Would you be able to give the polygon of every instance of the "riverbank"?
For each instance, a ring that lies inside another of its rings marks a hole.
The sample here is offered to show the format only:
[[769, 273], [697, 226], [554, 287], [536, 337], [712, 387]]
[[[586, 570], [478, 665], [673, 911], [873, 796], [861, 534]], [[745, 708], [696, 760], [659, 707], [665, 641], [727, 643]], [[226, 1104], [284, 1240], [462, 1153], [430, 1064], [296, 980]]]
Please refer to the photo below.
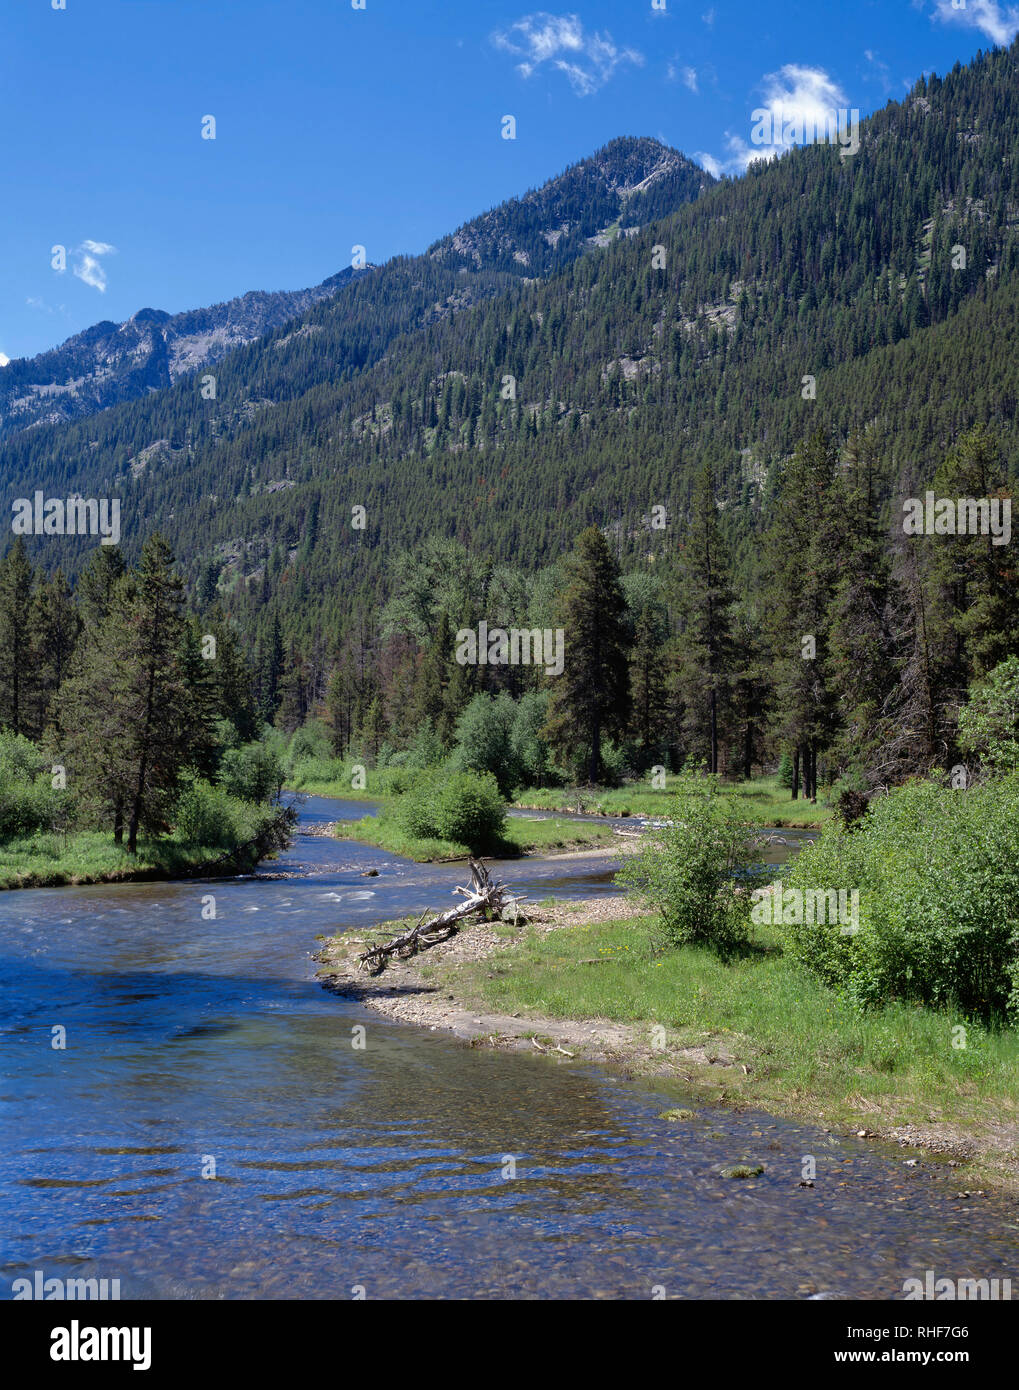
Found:
[[8, 840], [0, 846], [0, 891], [26, 888], [175, 880], [190, 877], [230, 877], [251, 872], [264, 859], [273, 857], [287, 843], [297, 816], [287, 809], [255, 811], [252, 807], [243, 830], [244, 839], [224, 850], [222, 845], [194, 844], [167, 838], [140, 841], [133, 856], [122, 844], [116, 844], [108, 832], [80, 832], [66, 836], [56, 832], [38, 832], [34, 835]]
[[[517, 809], [598, 815], [609, 817], [646, 816], [655, 819], [668, 819], [675, 813], [678, 778], [669, 774], [664, 788], [652, 789], [646, 780], [611, 788], [530, 788], [519, 791], [512, 804]], [[748, 823], [764, 827], [817, 829], [829, 823], [833, 814], [832, 808], [822, 802], [814, 804], [801, 798], [793, 799], [789, 790], [781, 786], [775, 778], [763, 778], [747, 782], [718, 784], [719, 795], [736, 803]]]
[[[667, 820], [675, 811], [675, 795], [681, 779], [669, 773], [663, 789], [651, 789], [648, 779], [616, 787], [556, 788], [529, 788], [520, 790], [511, 804], [512, 809], [611, 817], [642, 816]], [[747, 782], [719, 784], [719, 794], [737, 801], [748, 822], [763, 827], [817, 829], [831, 822], [833, 809], [821, 801], [814, 805], [800, 797], [793, 801], [790, 791], [779, 784], [776, 778], [761, 778]], [[364, 788], [354, 789], [347, 773], [334, 779], [305, 780], [299, 777], [294, 784], [295, 790], [307, 795], [354, 801], [372, 800], [384, 808], [397, 805], [410, 776], [405, 770], [388, 768], [366, 772]]]
[[340, 936], [323, 941], [319, 975], [329, 988], [396, 1020], [453, 1033], [473, 1045], [539, 1050], [562, 1062], [583, 1061], [624, 1068], [628, 1074], [662, 1078], [706, 1103], [750, 1107], [816, 1123], [826, 1130], [896, 1143], [924, 1154], [922, 1161], [960, 1166], [960, 1193], [992, 1185], [1019, 1192], [1019, 1035], [970, 1032], [966, 1050], [952, 1049], [951, 1018], [923, 1009], [892, 1006], [861, 1017], [786, 960], [765, 927], [756, 952], [736, 964], [723, 964], [709, 953], [689, 948], [655, 957], [647, 946], [651, 917], [621, 897], [586, 902], [541, 904], [526, 928], [500, 923], [474, 925], [424, 955], [394, 963], [377, 979], [356, 970], [362, 937]]
[[[610, 826], [555, 819], [544, 820], [508, 819], [500, 843], [485, 852], [492, 857], [510, 859], [535, 854], [547, 855], [575, 851], [603, 849], [621, 841]], [[366, 817], [358, 821], [338, 821], [331, 826], [332, 832], [336, 839], [365, 843], [420, 863], [463, 861], [472, 853], [466, 845], [444, 840], [411, 836], [394, 817], [383, 810], [380, 814]]]

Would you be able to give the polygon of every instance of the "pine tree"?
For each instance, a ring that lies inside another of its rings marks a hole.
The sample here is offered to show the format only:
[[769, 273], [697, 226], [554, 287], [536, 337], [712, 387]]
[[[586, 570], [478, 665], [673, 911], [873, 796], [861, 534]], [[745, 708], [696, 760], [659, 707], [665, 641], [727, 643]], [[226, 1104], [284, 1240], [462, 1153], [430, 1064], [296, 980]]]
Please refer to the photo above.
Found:
[[710, 464], [700, 470], [695, 486], [690, 520], [684, 531], [678, 567], [677, 599], [678, 639], [675, 650], [674, 681], [685, 710], [686, 734], [705, 749], [708, 771], [715, 775], [720, 769], [719, 758], [720, 730], [728, 709], [735, 654], [731, 618], [734, 601], [730, 578], [731, 562], [721, 534]]
[[0, 562], [0, 725], [17, 734], [31, 734], [34, 698], [37, 682], [35, 664], [32, 657], [35, 634], [34, 577], [23, 538], [19, 535]]
[[163, 538], [155, 535], [145, 543], [137, 571], [121, 580], [114, 588], [108, 616], [89, 641], [81, 666], [60, 692], [60, 720], [67, 761], [82, 797], [112, 816], [115, 838], [119, 843], [126, 827], [128, 852], [136, 853], [140, 828], [160, 829], [183, 770], [190, 763], [196, 736], [194, 701], [187, 684], [182, 654], [184, 636], [183, 583], [174, 571], [172, 554]]
[[114, 590], [127, 569], [122, 555], [118, 546], [100, 546], [93, 552], [78, 579], [75, 592], [79, 615], [86, 634], [98, 628], [105, 620], [110, 610]]
[[660, 757], [667, 737], [668, 702], [665, 675], [664, 648], [667, 632], [667, 619], [661, 605], [648, 602], [642, 605], [636, 617], [630, 663], [631, 732], [636, 742], [640, 766], [644, 769]]
[[52, 579], [41, 582], [35, 597], [35, 615], [33, 625], [33, 650], [32, 657], [36, 679], [36, 702], [32, 723], [37, 736], [45, 729], [53, 701], [62, 683], [69, 675], [73, 656], [81, 628], [81, 621], [68, 584], [59, 568]]
[[553, 680], [545, 734], [551, 746], [565, 757], [578, 745], [585, 750], [588, 780], [597, 785], [601, 775], [601, 750], [604, 737], [622, 737], [630, 716], [628, 659], [630, 642], [626, 621], [626, 604], [620, 583], [619, 568], [600, 529], [591, 526], [579, 535], [572, 553], [565, 562], [566, 586], [559, 599], [558, 618], [565, 637], [565, 671]]

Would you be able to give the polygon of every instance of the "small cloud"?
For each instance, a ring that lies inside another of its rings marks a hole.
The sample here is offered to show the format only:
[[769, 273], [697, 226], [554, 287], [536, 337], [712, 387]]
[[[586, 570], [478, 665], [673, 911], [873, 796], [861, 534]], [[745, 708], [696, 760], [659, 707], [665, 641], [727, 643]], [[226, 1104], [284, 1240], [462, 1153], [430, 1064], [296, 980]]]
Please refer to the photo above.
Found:
[[0, 351], [0, 369], [9, 365], [10, 360], [7, 355]]
[[696, 152], [695, 158], [709, 173], [716, 178], [720, 178], [724, 172], [721, 163], [713, 156], [705, 152]]
[[1019, 32], [1019, 5], [1002, 5], [996, 0], [966, 0], [962, 8], [955, 7], [950, 0], [935, 0], [935, 8], [931, 18], [947, 23], [954, 23], [980, 30], [997, 45], [1008, 46]]
[[101, 293], [106, 293], [107, 281], [105, 270], [99, 258], [116, 252], [116, 248], [110, 244], [89, 239], [85, 239], [73, 254], [77, 259], [71, 270], [74, 275], [88, 285], [96, 289]]
[[711, 8], [701, 16], [703, 23], [710, 28], [713, 27], [715, 20], [715, 12], [714, 8]]
[[682, 69], [682, 80], [689, 90], [695, 94], [699, 92], [697, 73], [694, 68], [687, 66]]
[[494, 46], [512, 54], [520, 60], [516, 65], [519, 73], [526, 79], [547, 62], [564, 74], [579, 96], [591, 95], [605, 85], [622, 62], [643, 65], [644, 56], [634, 49], [617, 47], [610, 34], [585, 31], [579, 16], [572, 14], [556, 16], [541, 11], [516, 21], [508, 30], [494, 32], [490, 38]]
[[771, 112], [772, 143], [750, 144], [738, 134], [725, 131], [726, 158], [714, 162], [725, 173], [743, 173], [752, 162], [770, 160], [801, 142], [807, 134], [825, 130], [836, 112], [849, 106], [848, 98], [840, 86], [823, 70], [788, 63], [776, 73], [767, 74], [761, 82], [765, 105], [756, 109]]
[[885, 62], [881, 60], [873, 50], [867, 49], [863, 54], [871, 71], [865, 76], [865, 80], [878, 82], [881, 86], [884, 94], [888, 95], [895, 89], [895, 85], [890, 78], [890, 68]]

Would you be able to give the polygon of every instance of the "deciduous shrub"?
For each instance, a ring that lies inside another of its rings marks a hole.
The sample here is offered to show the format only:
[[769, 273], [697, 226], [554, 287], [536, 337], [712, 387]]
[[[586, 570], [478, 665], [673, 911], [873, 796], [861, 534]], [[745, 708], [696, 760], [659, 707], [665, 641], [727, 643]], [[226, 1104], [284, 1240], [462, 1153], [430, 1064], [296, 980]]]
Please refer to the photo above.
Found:
[[661, 945], [701, 944], [724, 955], [739, 949], [749, 940], [750, 908], [747, 886], [762, 851], [760, 836], [749, 827], [734, 804], [719, 792], [716, 778], [684, 778], [671, 813], [672, 825], [646, 834], [637, 853], [626, 861], [617, 877], [620, 883], [630, 886], [662, 916]]
[[243, 827], [238, 824], [238, 802], [221, 787], [214, 786], [203, 779], [194, 779], [185, 786], [178, 798], [173, 819], [173, 832], [176, 839], [188, 845], [227, 849], [237, 843]]
[[52, 787], [51, 766], [32, 742], [23, 736], [3, 731], [0, 735], [0, 841], [31, 835], [41, 830], [48, 831], [60, 825], [70, 811], [70, 794]]
[[933, 781], [912, 783], [875, 802], [851, 831], [836, 824], [825, 830], [820, 841], [800, 852], [787, 883], [802, 890], [859, 889], [859, 918], [857, 930], [846, 932], [840, 922], [783, 924], [788, 949], [826, 983], [864, 1006], [898, 998], [956, 1010], [960, 1017], [995, 1018], [1019, 1007], [1019, 774], [966, 791], [953, 790]]
[[996, 667], [982, 680], [971, 686], [969, 702], [959, 712], [959, 741], [963, 749], [980, 757], [989, 767], [1004, 771], [1019, 769], [1019, 658], [1011, 657]]
[[282, 762], [275, 750], [266, 742], [256, 741], [225, 751], [220, 767], [218, 782], [227, 794], [247, 801], [256, 802], [268, 801], [277, 795], [284, 781], [284, 772]]
[[405, 830], [416, 837], [441, 839], [465, 845], [472, 850], [481, 851], [497, 845], [505, 826], [505, 807], [494, 777], [490, 773], [460, 772], [446, 767], [420, 776], [401, 804], [400, 817]]

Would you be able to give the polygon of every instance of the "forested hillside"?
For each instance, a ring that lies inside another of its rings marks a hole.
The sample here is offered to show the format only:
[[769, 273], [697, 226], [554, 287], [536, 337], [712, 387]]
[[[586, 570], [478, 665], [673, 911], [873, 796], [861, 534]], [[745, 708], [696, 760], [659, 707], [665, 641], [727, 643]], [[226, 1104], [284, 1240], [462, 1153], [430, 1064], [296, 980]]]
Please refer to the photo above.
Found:
[[[901, 501], [934, 485], [984, 496], [1012, 485], [1019, 467], [1015, 430], [1019, 366], [1014, 347], [1019, 307], [1019, 49], [1014, 45], [933, 77], [865, 122], [858, 155], [816, 144], [717, 184], [653, 141], [620, 141], [536, 195], [498, 209], [419, 257], [394, 261], [271, 336], [222, 359], [214, 401], [188, 383], [63, 429], [37, 429], [5, 446], [2, 470], [12, 497], [77, 488], [86, 496], [121, 496], [128, 558], [158, 528], [187, 568], [196, 604], [236, 623], [257, 673], [262, 713], [293, 729], [330, 698], [337, 752], [359, 739], [402, 748], [430, 721], [451, 738], [457, 718], [477, 694], [542, 692], [536, 672], [450, 671], [452, 633], [481, 619], [542, 627], [559, 621], [570, 581], [554, 569], [586, 525], [603, 527], [623, 576], [629, 636], [619, 649], [640, 689], [643, 726], [616, 729], [636, 763], [704, 754], [712, 766], [747, 768], [786, 747], [801, 760], [808, 791], [816, 785], [818, 756], [889, 779], [956, 757], [955, 718], [968, 686], [1016, 649], [1014, 549], [963, 538], [951, 554], [902, 538]], [[46, 550], [75, 571], [85, 547], [53, 539]], [[815, 639], [817, 658], [801, 660], [802, 636]]]

